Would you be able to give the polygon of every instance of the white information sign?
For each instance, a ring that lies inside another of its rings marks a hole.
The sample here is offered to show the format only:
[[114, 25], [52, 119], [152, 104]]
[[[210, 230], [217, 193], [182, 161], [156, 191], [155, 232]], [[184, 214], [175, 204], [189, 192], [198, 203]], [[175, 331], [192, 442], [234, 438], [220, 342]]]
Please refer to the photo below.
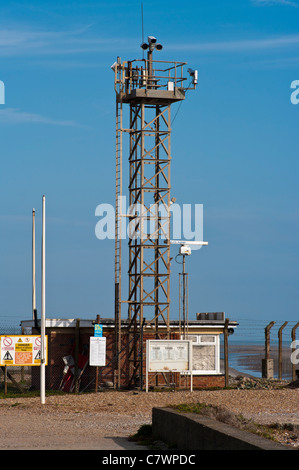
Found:
[[148, 372], [189, 372], [191, 375], [191, 390], [192, 388], [192, 340], [147, 340], [146, 345], [146, 388], [148, 391]]
[[105, 366], [106, 364], [106, 337], [90, 337], [90, 345], [89, 364], [92, 366]]

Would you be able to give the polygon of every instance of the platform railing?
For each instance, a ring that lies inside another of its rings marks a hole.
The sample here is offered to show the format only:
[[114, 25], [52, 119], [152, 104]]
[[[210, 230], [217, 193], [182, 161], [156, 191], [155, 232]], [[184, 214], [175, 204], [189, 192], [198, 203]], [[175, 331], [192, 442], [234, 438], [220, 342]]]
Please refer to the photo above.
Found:
[[134, 89], [142, 89], [167, 90], [172, 91], [177, 88], [184, 90], [189, 89], [194, 89], [194, 85], [186, 87], [185, 85], [187, 78], [184, 74], [184, 68], [185, 62], [157, 61], [151, 61], [144, 59], [136, 60], [130, 61], [126, 61], [122, 63], [116, 63], [114, 67], [115, 73], [115, 90], [117, 93], [122, 92], [127, 94], [131, 93]]

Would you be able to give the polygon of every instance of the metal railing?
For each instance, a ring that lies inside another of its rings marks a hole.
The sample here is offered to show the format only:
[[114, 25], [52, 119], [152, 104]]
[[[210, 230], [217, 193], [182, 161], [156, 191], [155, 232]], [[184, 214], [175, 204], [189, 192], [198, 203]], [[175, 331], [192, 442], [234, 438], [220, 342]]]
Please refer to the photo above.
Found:
[[167, 90], [171, 91], [177, 88], [185, 90], [188, 89], [194, 89], [194, 87], [185, 87], [184, 84], [187, 79], [184, 75], [184, 66], [187, 62], [158, 61], [143, 59], [138, 59], [131, 61], [127, 61], [122, 63], [115, 63], [113, 67], [115, 74], [115, 92], [131, 93], [135, 89], [142, 89]]

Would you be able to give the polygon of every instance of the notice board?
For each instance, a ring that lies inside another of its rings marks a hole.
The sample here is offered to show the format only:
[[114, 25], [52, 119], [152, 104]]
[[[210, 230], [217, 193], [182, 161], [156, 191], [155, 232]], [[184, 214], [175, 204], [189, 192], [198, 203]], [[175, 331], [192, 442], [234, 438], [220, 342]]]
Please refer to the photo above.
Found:
[[147, 340], [146, 345], [146, 387], [148, 391], [148, 373], [153, 372], [188, 372], [191, 376], [191, 391], [192, 389], [192, 340]]

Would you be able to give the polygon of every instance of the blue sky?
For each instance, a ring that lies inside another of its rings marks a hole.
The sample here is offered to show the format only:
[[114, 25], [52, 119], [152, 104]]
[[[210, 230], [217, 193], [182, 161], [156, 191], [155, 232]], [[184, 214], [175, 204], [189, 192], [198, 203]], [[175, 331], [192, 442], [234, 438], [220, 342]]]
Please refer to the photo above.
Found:
[[[173, 104], [173, 115], [178, 111], [172, 127], [172, 194], [180, 204], [204, 204], [204, 238], [210, 244], [186, 259], [189, 278], [189, 317], [195, 318], [195, 312], [224, 311], [230, 319], [298, 321], [298, 187], [299, 107], [290, 103], [291, 81], [299, 79], [299, 1], [278, 0], [190, 1], [185, 5], [178, 1], [143, 0], [144, 36], [153, 35], [164, 45], [158, 59], [184, 61], [199, 71], [199, 85], [196, 91], [190, 91], [179, 109]], [[31, 211], [36, 209], [37, 277], [37, 308], [40, 315], [40, 255], [42, 194], [46, 195], [47, 230], [46, 237], [47, 262], [46, 315], [55, 318], [77, 318], [114, 317], [114, 242], [110, 240], [99, 241], [95, 235], [95, 208], [102, 203], [114, 204], [115, 158], [115, 93], [111, 65], [119, 55], [122, 60], [142, 58], [141, 1], [8, 1], [0, 5], [0, 79], [5, 85], [5, 104], [0, 106], [0, 286], [0, 317], [4, 322], [31, 318]], [[172, 262], [172, 299], [171, 318], [178, 318], [178, 276], [181, 266]], [[171, 248], [175, 257], [178, 248]]]

